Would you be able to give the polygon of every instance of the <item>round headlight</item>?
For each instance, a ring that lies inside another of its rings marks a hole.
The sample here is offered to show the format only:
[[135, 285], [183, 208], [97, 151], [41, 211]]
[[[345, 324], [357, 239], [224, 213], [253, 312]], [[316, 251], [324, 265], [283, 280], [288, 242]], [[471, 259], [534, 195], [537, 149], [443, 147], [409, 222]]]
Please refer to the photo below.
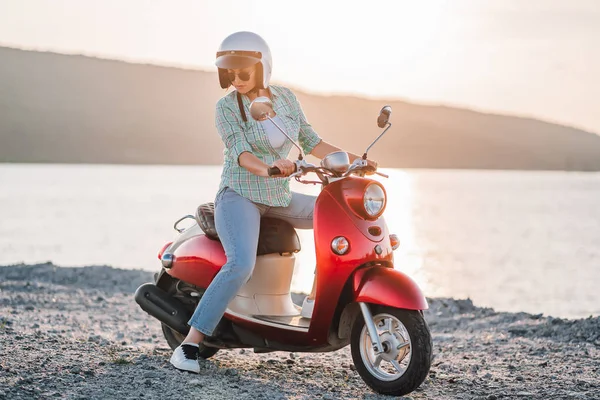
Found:
[[383, 211], [385, 207], [386, 203], [386, 197], [384, 189], [378, 184], [373, 183], [366, 187], [368, 188], [365, 191], [363, 201], [365, 210], [368, 215], [372, 217], [376, 217], [380, 215]]

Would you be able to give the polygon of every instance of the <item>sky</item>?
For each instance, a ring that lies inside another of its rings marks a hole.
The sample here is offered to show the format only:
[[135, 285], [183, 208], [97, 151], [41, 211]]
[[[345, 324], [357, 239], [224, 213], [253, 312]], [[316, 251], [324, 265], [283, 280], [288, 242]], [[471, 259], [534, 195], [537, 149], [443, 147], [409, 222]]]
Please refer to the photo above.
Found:
[[302, 1], [218, 0], [0, 0], [0, 45], [70, 54], [82, 54], [106, 58], [215, 71], [214, 63], [215, 53], [221, 41], [232, 32], [246, 30], [257, 32], [269, 43], [273, 56], [273, 81], [315, 94], [349, 94], [380, 99], [399, 99], [425, 104], [446, 104], [484, 111], [533, 117], [577, 127], [600, 134], [600, 0], [454, 0]]

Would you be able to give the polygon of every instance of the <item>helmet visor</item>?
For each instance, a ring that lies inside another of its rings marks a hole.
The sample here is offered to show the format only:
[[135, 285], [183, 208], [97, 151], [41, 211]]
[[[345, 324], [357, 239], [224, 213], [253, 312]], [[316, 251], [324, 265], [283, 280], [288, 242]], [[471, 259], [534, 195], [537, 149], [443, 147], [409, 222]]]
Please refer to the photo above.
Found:
[[257, 63], [261, 60], [262, 55], [260, 52], [248, 51], [232, 51], [227, 51], [217, 52], [217, 56], [215, 64], [218, 68], [229, 69], [241, 69], [246, 68]]

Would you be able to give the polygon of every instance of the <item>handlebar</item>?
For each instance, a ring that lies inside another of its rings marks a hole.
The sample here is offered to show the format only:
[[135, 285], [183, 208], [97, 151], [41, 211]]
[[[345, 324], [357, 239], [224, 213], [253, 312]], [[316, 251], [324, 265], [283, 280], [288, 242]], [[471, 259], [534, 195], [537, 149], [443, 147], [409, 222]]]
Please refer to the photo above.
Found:
[[[268, 175], [271, 176], [281, 175], [281, 170], [277, 167], [269, 167], [268, 170]], [[298, 167], [295, 162], [294, 165], [294, 171], [295, 173], [298, 169]]]
[[[298, 180], [298, 176], [304, 175], [311, 172], [322, 173], [330, 173], [336, 176], [333, 172], [322, 167], [318, 167], [312, 164], [308, 164], [304, 161], [297, 160], [294, 164], [294, 172], [291, 176], [295, 176]], [[388, 178], [389, 176], [385, 174], [379, 172], [374, 168], [370, 166], [365, 165], [361, 166], [357, 165], [351, 168], [342, 176], [346, 176], [353, 173], [360, 172], [379, 175]], [[281, 170], [277, 167], [269, 167], [267, 172], [269, 176], [274, 176], [281, 175]], [[322, 181], [324, 179], [320, 176]]]
[[276, 175], [280, 175], [281, 173], [280, 169], [277, 167], [271, 167], [269, 168], [268, 169], [268, 175], [271, 176]]
[[378, 172], [376, 168], [370, 166], [369, 166], [362, 167], [362, 168], [366, 174], [376, 174], [383, 177], [388, 178], [389, 178], [389, 175], [379, 172]]

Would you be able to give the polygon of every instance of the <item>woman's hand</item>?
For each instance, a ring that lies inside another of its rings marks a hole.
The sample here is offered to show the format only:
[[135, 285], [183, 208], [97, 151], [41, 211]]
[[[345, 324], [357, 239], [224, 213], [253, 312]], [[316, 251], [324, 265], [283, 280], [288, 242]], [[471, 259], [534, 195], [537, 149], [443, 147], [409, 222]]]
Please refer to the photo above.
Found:
[[276, 177], [286, 177], [290, 175], [295, 172], [295, 164], [291, 161], [287, 159], [279, 159], [273, 163], [273, 167], [277, 167], [281, 171], [281, 175], [273, 175]]

